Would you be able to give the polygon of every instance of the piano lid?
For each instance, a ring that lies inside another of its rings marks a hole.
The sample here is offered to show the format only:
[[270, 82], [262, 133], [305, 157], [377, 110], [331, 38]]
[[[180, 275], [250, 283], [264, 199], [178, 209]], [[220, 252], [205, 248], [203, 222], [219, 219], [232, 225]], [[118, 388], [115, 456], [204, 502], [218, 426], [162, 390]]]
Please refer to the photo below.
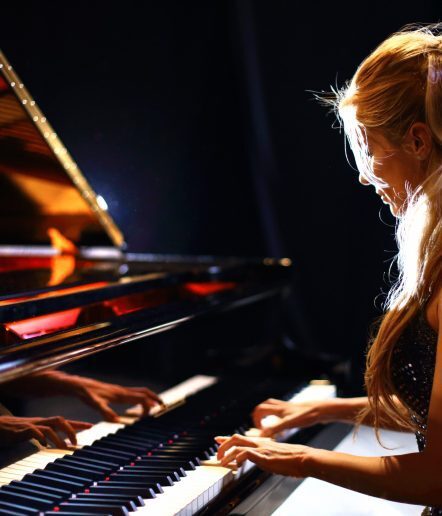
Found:
[[67, 150], [1, 51], [0, 52], [0, 254], [16, 254], [18, 248], [31, 246], [35, 253], [51, 247], [50, 229], [54, 228], [81, 249], [102, 248], [115, 251], [124, 246], [123, 235], [108, 213], [104, 200], [93, 191]]
[[269, 258], [261, 259], [135, 255], [123, 253], [124, 241], [123, 236], [92, 189], [4, 56], [0, 53], [0, 383], [39, 370], [58, 366], [91, 354], [176, 327], [194, 319], [286, 294], [290, 260]]

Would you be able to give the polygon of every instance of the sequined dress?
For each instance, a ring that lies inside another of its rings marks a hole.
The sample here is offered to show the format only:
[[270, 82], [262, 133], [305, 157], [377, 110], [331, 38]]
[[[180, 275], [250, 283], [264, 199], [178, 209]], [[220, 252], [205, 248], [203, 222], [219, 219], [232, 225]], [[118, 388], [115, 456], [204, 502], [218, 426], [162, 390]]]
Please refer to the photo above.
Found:
[[[426, 434], [428, 413], [435, 366], [437, 334], [429, 325], [426, 319], [423, 309], [407, 327], [398, 340], [393, 351], [392, 370], [392, 378], [399, 395], [410, 411], [410, 416], [413, 422], [417, 425], [416, 438], [419, 451], [423, 450], [426, 445]], [[422, 514], [434, 516], [442, 516], [442, 507], [427, 507]]]

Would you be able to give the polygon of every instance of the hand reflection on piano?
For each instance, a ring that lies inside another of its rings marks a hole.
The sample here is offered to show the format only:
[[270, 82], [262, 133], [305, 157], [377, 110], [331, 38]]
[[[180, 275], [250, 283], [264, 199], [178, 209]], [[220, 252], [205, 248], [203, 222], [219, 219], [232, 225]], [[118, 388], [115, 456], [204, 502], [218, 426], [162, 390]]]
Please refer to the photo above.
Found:
[[90, 428], [92, 425], [89, 423], [71, 420], [67, 420], [62, 417], [58, 416], [46, 418], [30, 417], [18, 417], [6, 415], [0, 416], [0, 441], [3, 448], [30, 439], [36, 439], [41, 445], [46, 446], [53, 445], [58, 448], [67, 450], [68, 446], [60, 434], [65, 434], [73, 445], [77, 445], [76, 432]]
[[[54, 370], [36, 373], [1, 385], [0, 391], [14, 396], [33, 397], [70, 396], [79, 398], [85, 403], [100, 412], [106, 421], [119, 422], [119, 415], [110, 406], [110, 404], [137, 404], [141, 406], [143, 415], [147, 415], [153, 407], [164, 406], [161, 398], [148, 388], [142, 387], [129, 387], [103, 382], [90, 378], [73, 375]], [[10, 415], [2, 415], [0, 419], [0, 442], [5, 446], [34, 438], [44, 446], [54, 445], [58, 448], [66, 449], [67, 445], [61, 435], [66, 435], [72, 445], [76, 445], [76, 431], [84, 430], [93, 426], [87, 422], [68, 420], [60, 416], [45, 418], [31, 417], [17, 417]]]
[[19, 395], [30, 396], [72, 396], [80, 399], [86, 404], [100, 412], [106, 421], [117, 422], [119, 418], [118, 414], [111, 408], [109, 404], [140, 404], [143, 410], [143, 415], [148, 415], [152, 407], [163, 404], [161, 398], [148, 388], [142, 387], [128, 387], [96, 380], [91, 378], [74, 375], [59, 371], [51, 370], [36, 373], [21, 379], [6, 383], [2, 389]]

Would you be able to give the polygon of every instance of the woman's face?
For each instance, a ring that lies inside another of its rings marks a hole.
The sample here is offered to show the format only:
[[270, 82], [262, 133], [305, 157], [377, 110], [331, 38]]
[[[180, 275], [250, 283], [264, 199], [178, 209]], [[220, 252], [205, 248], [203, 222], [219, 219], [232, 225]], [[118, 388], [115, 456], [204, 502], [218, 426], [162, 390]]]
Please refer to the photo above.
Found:
[[[422, 161], [419, 161], [413, 153], [405, 150], [405, 146], [396, 146], [390, 143], [379, 131], [367, 129], [366, 132], [368, 152], [371, 158], [372, 170], [374, 178], [370, 179], [360, 173], [359, 178], [360, 183], [364, 185], [373, 185], [384, 203], [389, 205], [391, 212], [394, 216], [399, 216], [404, 207], [407, 200], [407, 191], [414, 191], [422, 180]], [[375, 181], [377, 178], [379, 182]]]

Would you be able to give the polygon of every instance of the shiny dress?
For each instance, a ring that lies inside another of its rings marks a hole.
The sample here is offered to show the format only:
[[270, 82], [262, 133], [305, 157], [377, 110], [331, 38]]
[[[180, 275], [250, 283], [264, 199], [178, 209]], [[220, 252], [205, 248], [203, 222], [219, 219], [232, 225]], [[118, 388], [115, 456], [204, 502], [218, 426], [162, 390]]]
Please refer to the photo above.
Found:
[[[437, 337], [437, 333], [430, 327], [422, 310], [411, 322], [398, 340], [393, 351], [392, 370], [392, 378], [400, 398], [410, 411], [410, 417], [417, 427], [415, 434], [419, 451], [423, 450], [426, 445], [426, 435], [428, 414], [435, 367]], [[422, 514], [434, 516], [442, 516], [442, 507], [427, 507]]]

